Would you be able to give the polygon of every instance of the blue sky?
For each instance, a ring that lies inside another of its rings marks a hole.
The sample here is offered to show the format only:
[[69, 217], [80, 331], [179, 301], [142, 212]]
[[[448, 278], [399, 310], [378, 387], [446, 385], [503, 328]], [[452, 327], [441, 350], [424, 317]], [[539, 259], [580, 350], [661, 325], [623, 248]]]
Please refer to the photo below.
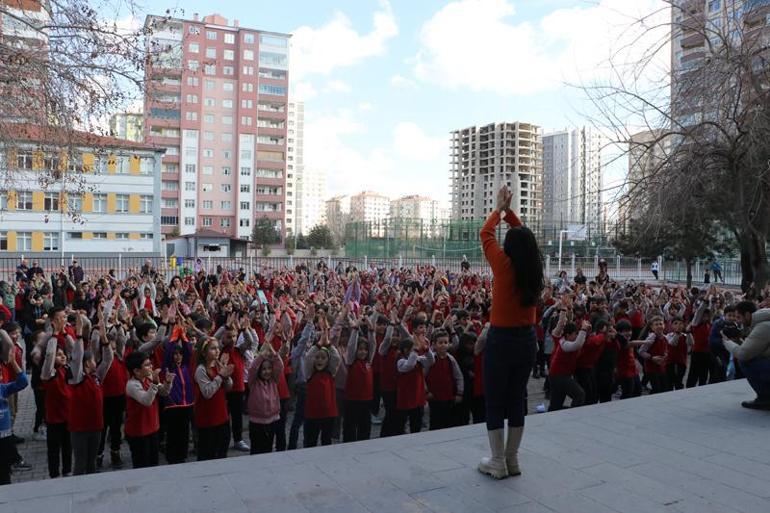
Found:
[[[448, 201], [448, 135], [451, 130], [482, 123], [522, 120], [553, 130], [580, 124], [592, 109], [579, 89], [566, 84], [601, 79], [608, 57], [633, 31], [629, 28], [639, 16], [663, 7], [662, 0], [342, 0], [226, 1], [182, 0], [164, 7], [183, 9], [185, 17], [216, 12], [245, 26], [294, 34], [291, 53], [293, 99], [306, 102], [306, 167], [326, 170], [329, 195], [356, 192], [365, 189], [381, 191], [394, 197], [417, 193]], [[615, 182], [622, 174], [622, 169], [614, 168], [604, 182]]]

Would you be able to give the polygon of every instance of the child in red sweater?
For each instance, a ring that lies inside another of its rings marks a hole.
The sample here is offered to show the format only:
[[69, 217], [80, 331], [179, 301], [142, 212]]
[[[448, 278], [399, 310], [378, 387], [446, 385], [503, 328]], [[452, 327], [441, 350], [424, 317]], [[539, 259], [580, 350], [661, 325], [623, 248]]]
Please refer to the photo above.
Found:
[[226, 353], [220, 356], [219, 340], [210, 336], [201, 342], [198, 351], [198, 358], [199, 364], [194, 375], [195, 387], [195, 401], [194, 412], [195, 424], [198, 430], [198, 461], [225, 458], [229, 447], [230, 429], [226, 396], [226, 391], [231, 389], [233, 385], [232, 375], [235, 367], [229, 363], [229, 357]]
[[[47, 448], [49, 475], [52, 478], [70, 474], [72, 466], [72, 452], [70, 436], [67, 424], [69, 412], [69, 401], [72, 393], [67, 383], [68, 359], [63, 347], [59, 346], [57, 337], [53, 336], [48, 341], [45, 354], [45, 358], [41, 372], [42, 385], [45, 392], [45, 420], [47, 427]], [[68, 333], [65, 337], [69, 345], [74, 346], [74, 341]]]
[[359, 331], [361, 320], [351, 320], [350, 325], [351, 332], [347, 346], [346, 361], [348, 369], [344, 395], [345, 399], [345, 407], [343, 419], [343, 441], [347, 442], [363, 440], [369, 440], [371, 431], [371, 418], [370, 413], [373, 394], [373, 375], [372, 362], [375, 352], [376, 341], [373, 322], [369, 320], [369, 326], [368, 336], [362, 336]]
[[435, 361], [428, 371], [426, 377], [427, 384], [430, 422], [429, 429], [434, 430], [452, 427], [454, 418], [453, 414], [454, 406], [462, 402], [464, 383], [460, 368], [454, 357], [449, 352], [449, 333], [441, 328], [432, 332], [432, 349]]
[[425, 380], [425, 374], [434, 362], [434, 354], [429, 350], [425, 351], [423, 355], [419, 354], [414, 341], [410, 338], [404, 338], [399, 345], [400, 357], [397, 363], [397, 402], [396, 407], [398, 415], [398, 434], [404, 433], [406, 421], [409, 421], [410, 433], [415, 433], [421, 431], [424, 408], [426, 403]]
[[283, 373], [283, 361], [270, 343], [265, 343], [251, 365], [248, 372], [248, 383], [249, 389], [247, 410], [249, 418], [250, 454], [268, 453], [272, 451], [274, 440], [280, 417], [280, 400], [278, 388], [278, 383]]
[[328, 328], [324, 325], [322, 334], [317, 345], [310, 348], [307, 352], [304, 363], [306, 372], [308, 376], [307, 391], [307, 397], [305, 408], [304, 447], [313, 447], [317, 445], [320, 433], [322, 446], [331, 444], [334, 421], [338, 414], [334, 376], [336, 375], [341, 359], [337, 348], [330, 345]]

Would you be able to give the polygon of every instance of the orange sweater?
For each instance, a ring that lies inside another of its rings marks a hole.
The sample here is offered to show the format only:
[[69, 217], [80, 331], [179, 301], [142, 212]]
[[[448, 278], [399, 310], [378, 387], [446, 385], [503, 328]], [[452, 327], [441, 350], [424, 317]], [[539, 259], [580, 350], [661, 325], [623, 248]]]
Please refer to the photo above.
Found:
[[[536, 307], [525, 307], [521, 305], [520, 293], [516, 288], [514, 276], [514, 270], [510, 258], [504, 253], [495, 236], [495, 230], [500, 220], [499, 211], [493, 211], [487, 219], [480, 232], [483, 250], [493, 272], [492, 301], [490, 321], [491, 325], [497, 327], [522, 327], [536, 324]], [[504, 220], [512, 227], [522, 226], [519, 219], [513, 212], [509, 210]]]

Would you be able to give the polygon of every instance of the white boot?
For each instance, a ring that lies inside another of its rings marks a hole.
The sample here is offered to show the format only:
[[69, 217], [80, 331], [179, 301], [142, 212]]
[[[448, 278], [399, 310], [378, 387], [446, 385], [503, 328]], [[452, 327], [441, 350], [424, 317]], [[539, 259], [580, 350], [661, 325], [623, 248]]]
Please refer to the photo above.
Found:
[[507, 440], [505, 451], [505, 459], [508, 472], [510, 476], [515, 476], [522, 475], [518, 463], [518, 450], [523, 436], [524, 426], [520, 427], [508, 427]]
[[502, 479], [508, 476], [504, 455], [505, 448], [504, 445], [504, 436], [503, 429], [488, 430], [489, 441], [492, 457], [483, 457], [478, 466], [479, 471], [496, 479]]

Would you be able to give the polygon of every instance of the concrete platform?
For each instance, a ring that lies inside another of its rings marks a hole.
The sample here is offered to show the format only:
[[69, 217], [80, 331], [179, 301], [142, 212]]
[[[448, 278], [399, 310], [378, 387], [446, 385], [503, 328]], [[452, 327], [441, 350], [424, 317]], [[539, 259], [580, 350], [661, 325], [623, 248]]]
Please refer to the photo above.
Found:
[[521, 457], [523, 476], [494, 482], [474, 470], [479, 458], [486, 451], [486, 433], [481, 425], [365, 442], [266, 455], [25, 483], [0, 487], [0, 513], [45, 513], [266, 512], [273, 513], [406, 512], [633, 513], [662, 512], [703, 513], [770, 513], [770, 413], [744, 410], [739, 403], [753, 395], [744, 380], [701, 388], [528, 417]]

